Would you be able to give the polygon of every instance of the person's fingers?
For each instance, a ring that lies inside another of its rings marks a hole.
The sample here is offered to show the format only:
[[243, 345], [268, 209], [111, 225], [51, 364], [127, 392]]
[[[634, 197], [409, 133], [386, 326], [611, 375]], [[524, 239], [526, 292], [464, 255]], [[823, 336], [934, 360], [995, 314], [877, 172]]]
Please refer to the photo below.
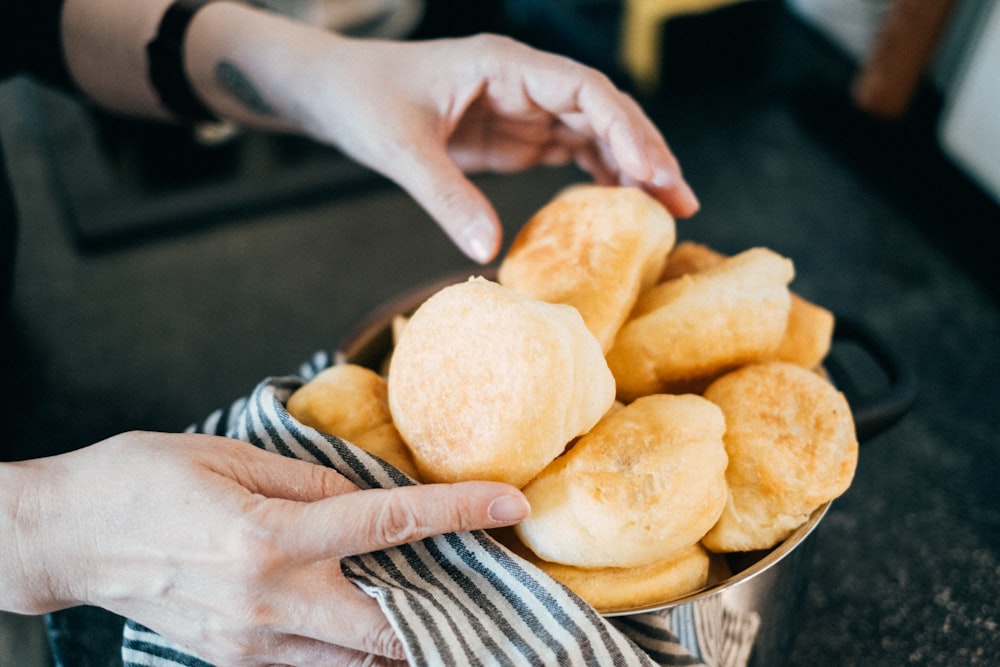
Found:
[[292, 665], [305, 667], [313, 665], [335, 665], [339, 667], [403, 667], [407, 664], [405, 657], [393, 658], [317, 641], [303, 638], [289, 638], [270, 658], [269, 664]]
[[619, 119], [599, 126], [598, 134], [607, 147], [607, 161], [619, 166], [621, 175], [619, 180], [624, 184], [634, 184], [645, 189], [662, 202], [676, 217], [689, 217], [697, 211], [700, 205], [691, 187], [684, 178], [678, 161], [659, 132], [633, 99], [623, 93], [618, 94], [619, 106], [606, 109], [603, 102], [586, 103], [589, 97], [598, 97], [598, 93], [581, 92], [580, 98], [585, 114], [599, 118], [601, 114], [613, 112], [617, 107]]
[[667, 185], [659, 185], [655, 182], [651, 183], [640, 183], [636, 185], [642, 188], [655, 198], [660, 201], [678, 218], [689, 218], [700, 210], [700, 203], [690, 186], [685, 182], [676, 182], [671, 177], [663, 180]]
[[276, 629], [283, 633], [324, 642], [330, 642], [368, 654], [383, 656], [393, 659], [401, 659], [405, 656], [402, 643], [376, 601], [342, 574], [339, 559], [318, 562], [306, 567], [296, 569], [292, 577], [283, 582], [281, 589], [289, 594], [284, 598], [288, 606], [282, 607], [283, 617], [295, 622]]
[[260, 514], [260, 521], [274, 523], [268, 531], [283, 541], [282, 548], [302, 561], [336, 558], [375, 551], [445, 533], [510, 525], [523, 519], [531, 511], [527, 501], [517, 488], [497, 482], [463, 482], [454, 484], [433, 484], [387, 489], [363, 490], [308, 504], [297, 504], [288, 511], [267, 511]]
[[358, 490], [357, 486], [334, 470], [317, 464], [266, 451], [247, 443], [214, 436], [192, 434], [192, 437], [215, 440], [204, 444], [213, 455], [208, 461], [215, 471], [235, 481], [252, 493], [269, 498], [278, 498], [303, 502], [310, 502]]
[[409, 155], [400, 157], [387, 171], [387, 175], [407, 191], [431, 216], [459, 249], [471, 259], [482, 264], [489, 263], [499, 252], [502, 230], [496, 211], [486, 197], [466, 176], [434, 138], [427, 138], [418, 145], [413, 146]]
[[283, 665], [296, 666], [327, 665], [369, 667], [395, 667], [406, 664], [405, 652], [390, 627], [396, 646], [388, 656], [382, 652], [372, 652], [337, 643], [291, 634], [258, 632], [251, 644], [234, 645], [231, 654], [224, 651], [214, 654], [202, 654], [201, 658], [215, 664], [244, 665]]
[[602, 185], [620, 185], [620, 172], [608, 166], [606, 158], [602, 154], [599, 146], [591, 144], [576, 151], [575, 156], [575, 164], [583, 171], [591, 175], [595, 183]]
[[275, 610], [281, 618], [295, 619], [295, 627], [280, 628], [288, 633], [336, 643], [362, 652], [397, 658], [402, 658], [402, 646], [376, 602], [347, 580], [339, 570], [339, 562], [343, 557], [375, 551], [443, 533], [509, 525], [521, 520], [529, 511], [527, 501], [516, 488], [498, 482], [465, 482], [451, 485], [439, 484], [359, 491], [311, 503], [296, 503], [274, 499], [262, 502], [254, 512], [256, 529], [269, 544], [275, 543], [286, 562], [281, 590], [293, 592]]
[[659, 131], [634, 99], [620, 90], [603, 74], [559, 57], [548, 55], [547, 64], [523, 73], [524, 89], [529, 97], [543, 109], [557, 116], [570, 128], [607, 145], [609, 156], [625, 178], [640, 184], [661, 201], [678, 217], [688, 217], [699, 209], [698, 200], [683, 176], [678, 162]]
[[[359, 540], [355, 544], [356, 552], [365, 552], [410, 542], [438, 534], [504, 526], [519, 522], [529, 514], [530, 506], [521, 492], [513, 486], [497, 482], [463, 482], [452, 484], [435, 484], [409, 487], [381, 492], [378, 504], [363, 503], [359, 493], [349, 497], [359, 508], [351, 514], [357, 525], [342, 528]], [[345, 535], [345, 543], [350, 539]]]
[[[620, 160], [636, 151], [627, 149], [623, 153], [621, 146], [627, 139], [619, 142], [598, 140], [590, 142], [588, 151], [579, 150], [576, 161], [579, 167], [593, 176], [596, 182], [603, 184], [615, 184], [639, 187], [664, 204], [673, 215], [680, 218], [690, 217], [699, 210], [700, 204], [691, 187], [683, 177], [678, 161], [666, 146], [656, 129], [643, 117], [643, 123], [648, 127], [644, 132], [653, 138], [648, 139], [644, 149], [653, 167], [652, 178], [645, 180], [635, 177], [633, 172], [621, 167]], [[570, 132], [585, 132], [581, 129], [587, 122], [581, 113], [576, 113], [562, 118]], [[608, 136], [615, 134], [613, 129]]]

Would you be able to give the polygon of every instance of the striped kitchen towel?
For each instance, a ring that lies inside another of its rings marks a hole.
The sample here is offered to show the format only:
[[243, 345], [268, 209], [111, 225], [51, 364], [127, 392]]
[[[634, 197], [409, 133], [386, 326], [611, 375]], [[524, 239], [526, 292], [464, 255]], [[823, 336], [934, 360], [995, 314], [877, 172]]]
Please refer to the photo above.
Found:
[[[608, 666], [705, 665], [712, 667], [740, 667], [717, 659], [723, 652], [698, 640], [697, 622], [665, 614], [648, 614], [612, 620], [603, 617], [574, 594], [497, 543], [482, 530], [437, 536], [415, 543], [342, 560], [345, 575], [377, 601], [404, 644], [410, 665]], [[190, 431], [222, 435], [246, 441], [269, 451], [331, 467], [362, 488], [395, 487], [414, 483], [405, 474], [351, 444], [297, 423], [283, 407], [290, 394], [329, 363], [329, 355], [319, 354], [301, 368], [298, 375], [264, 380], [249, 397], [213, 414]], [[188, 651], [135, 622], [126, 621], [122, 653], [124, 667], [200, 667], [206, 664]], [[739, 646], [752, 645], [752, 632], [729, 637]], [[685, 646], [677, 633], [691, 635]], [[743, 629], [756, 630], [752, 622]]]

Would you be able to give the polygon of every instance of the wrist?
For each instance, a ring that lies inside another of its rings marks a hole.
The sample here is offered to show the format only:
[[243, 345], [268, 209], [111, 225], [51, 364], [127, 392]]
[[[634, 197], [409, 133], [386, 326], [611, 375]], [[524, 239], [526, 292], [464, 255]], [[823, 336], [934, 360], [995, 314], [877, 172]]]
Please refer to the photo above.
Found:
[[283, 15], [235, 2], [213, 2], [201, 9], [190, 23], [185, 44], [187, 71], [191, 85], [205, 104], [219, 116], [249, 127], [278, 131], [302, 132], [303, 124], [298, 116], [309, 102], [307, 98], [317, 93], [315, 80], [302, 86], [300, 72], [323, 61], [328, 67], [336, 62], [327, 57], [329, 47], [343, 40], [341, 36], [296, 22]]
[[0, 464], [0, 564], [0, 608], [22, 614], [41, 614], [75, 604], [68, 593], [69, 587], [60, 575], [66, 569], [58, 564], [60, 551], [51, 537], [60, 530], [58, 521], [49, 507], [51, 503], [46, 499], [53, 485], [59, 485], [58, 464], [55, 458]]
[[213, 121], [217, 120], [212, 112], [203, 102], [190, 83], [185, 64], [185, 39], [188, 28], [197, 13], [213, 0], [174, 0], [160, 20], [155, 37], [146, 46], [147, 65], [150, 81], [161, 105], [179, 120], [194, 121]]

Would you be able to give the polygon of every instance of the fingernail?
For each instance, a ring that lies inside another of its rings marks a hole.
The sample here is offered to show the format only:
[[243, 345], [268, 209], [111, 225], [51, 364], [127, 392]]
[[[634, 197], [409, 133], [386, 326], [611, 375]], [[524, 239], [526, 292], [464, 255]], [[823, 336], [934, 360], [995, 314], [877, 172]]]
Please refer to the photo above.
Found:
[[496, 241], [496, 231], [492, 222], [484, 219], [478, 219], [472, 221], [463, 228], [461, 232], [460, 245], [471, 258], [481, 263], [487, 263], [493, 258]]
[[659, 169], [651, 183], [657, 187], [666, 189], [669, 188], [674, 188], [681, 198], [686, 200], [684, 206], [686, 215], [691, 215], [700, 209], [700, 202], [690, 185], [678, 174], [665, 170]]
[[701, 204], [697, 196], [689, 185], [685, 182], [683, 182], [683, 189], [686, 197], [689, 203], [690, 211], [692, 215], [700, 209]]
[[491, 502], [488, 508], [488, 514], [491, 520], [497, 523], [502, 524], [514, 523], [523, 519], [530, 513], [530, 506], [527, 501], [523, 496], [515, 496], [508, 495], [498, 497]]

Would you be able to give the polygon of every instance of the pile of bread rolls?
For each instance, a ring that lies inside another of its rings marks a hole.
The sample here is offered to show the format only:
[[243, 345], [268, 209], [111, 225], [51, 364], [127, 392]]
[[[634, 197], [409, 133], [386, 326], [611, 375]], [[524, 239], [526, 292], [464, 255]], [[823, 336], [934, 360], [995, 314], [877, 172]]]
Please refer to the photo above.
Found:
[[504, 481], [522, 489], [532, 506], [532, 514], [512, 531], [499, 531], [498, 538], [605, 613], [665, 602], [706, 586], [726, 572], [721, 554], [769, 549], [787, 538], [822, 505], [847, 490], [857, 465], [858, 445], [849, 405], [821, 371], [832, 340], [834, 315], [790, 291], [793, 262], [766, 248], [753, 248], [729, 257], [692, 242], [676, 243], [675, 221], [659, 203], [637, 188], [577, 184], [558, 194], [527, 222], [502, 260], [495, 282], [478, 276], [440, 290], [419, 306], [398, 330], [387, 374], [348, 364], [325, 371], [293, 394], [286, 407], [294, 418], [321, 431], [350, 440], [424, 483], [479, 479]]

